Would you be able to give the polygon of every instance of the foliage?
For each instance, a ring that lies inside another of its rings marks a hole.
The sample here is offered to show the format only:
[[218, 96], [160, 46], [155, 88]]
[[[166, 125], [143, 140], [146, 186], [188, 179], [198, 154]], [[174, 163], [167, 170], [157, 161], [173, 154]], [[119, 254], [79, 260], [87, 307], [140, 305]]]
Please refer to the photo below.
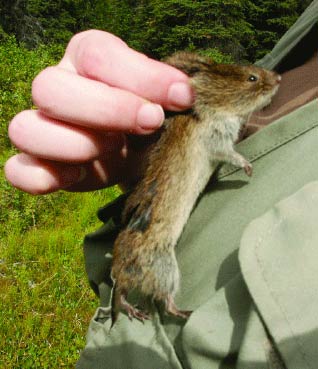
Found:
[[[185, 49], [193, 50], [198, 49], [217, 49], [223, 53], [230, 54], [236, 59], [243, 53], [242, 42], [253, 33], [249, 24], [244, 18], [243, 11], [243, 1], [204, 0], [195, 2], [190, 0], [179, 1], [169, 0], [164, 2], [156, 0], [135, 2], [133, 15], [128, 19], [127, 14], [125, 24], [131, 24], [131, 27], [115, 28], [122, 14], [115, 11], [123, 1], [111, 1], [110, 10], [115, 16], [112, 21], [115, 26], [109, 25], [111, 30], [123, 37], [134, 47], [152, 56], [159, 58], [164, 57], [176, 50]], [[233, 34], [239, 34], [237, 38], [233, 38]], [[126, 2], [126, 8], [130, 2]]]
[[2, 333], [0, 339], [0, 367], [9, 369], [22, 368], [50, 368], [73, 367], [80, 350], [84, 345], [85, 332], [97, 301], [88, 285], [84, 269], [81, 243], [84, 235], [97, 227], [99, 223], [95, 215], [97, 209], [119, 193], [116, 189], [83, 194], [75, 194], [63, 192], [44, 196], [31, 196], [11, 187], [4, 178], [3, 167], [6, 159], [15, 152], [7, 137], [7, 123], [18, 112], [32, 107], [30, 90], [32, 80], [39, 71], [47, 66], [55, 63], [62, 55], [62, 48], [54, 45], [42, 46], [34, 50], [28, 50], [18, 44], [12, 35], [0, 44], [0, 209], [0, 329]]
[[[126, 5], [120, 12], [116, 11], [120, 6], [121, 1], [112, 0], [109, 9], [114, 15], [108, 28], [122, 37], [134, 47], [152, 56], [160, 58], [180, 49], [199, 50], [215, 49], [237, 61], [244, 59], [253, 61], [271, 50], [278, 40], [294, 22], [301, 11], [299, 0], [287, 0], [278, 2], [273, 0], [260, 0], [256, 1], [244, 0], [227, 1], [221, 0], [204, 0], [200, 1], [182, 0], [170, 0], [163, 2], [156, 0], [134, 2], [135, 6], [129, 5], [135, 9], [129, 17], [127, 10], [130, 2], [126, 0]], [[123, 18], [125, 18], [124, 27], [117, 28]], [[125, 16], [121, 12], [125, 12]]]
[[304, 10], [303, 3], [298, 0], [286, 0], [282, 1], [264, 0], [256, 0], [248, 2], [246, 9], [246, 16], [253, 25], [255, 32], [255, 37], [246, 46], [247, 53], [252, 61], [260, 58], [270, 51], [279, 39], [297, 19], [300, 13]]
[[63, 48], [56, 45], [51, 45], [48, 47], [41, 46], [35, 50], [28, 50], [24, 47], [20, 47], [12, 35], [4, 42], [0, 43], [0, 87], [0, 152], [5, 148], [9, 148], [10, 144], [6, 134], [8, 121], [17, 113], [22, 110], [32, 107], [31, 94], [31, 81], [40, 70], [49, 65], [55, 64], [61, 56], [63, 52]]
[[40, 43], [41, 33], [41, 27], [37, 19], [32, 17], [27, 11], [28, 0], [14, 0], [12, 1], [0, 0], [0, 12], [1, 26], [5, 34], [15, 35], [19, 40], [29, 43], [31, 40], [33, 45]]
[[6, 34], [14, 34], [20, 42], [24, 42], [29, 47], [35, 47], [43, 43], [59, 43], [63, 45], [68, 41], [73, 33], [90, 28], [98, 28], [107, 30], [120, 36], [133, 47], [154, 57], [161, 58], [176, 50], [183, 49], [197, 50], [202, 49], [216, 49], [224, 54], [229, 55], [236, 60], [247, 59], [252, 61], [268, 52], [310, 2], [309, 0], [285, 0], [281, 1], [269, 0], [202, 0], [198, 1], [188, 0], [167, 0], [163, 2], [159, 0], [53, 0], [14, 0], [9, 2], [5, 0], [0, 0], [0, 37]]
[[4, 0], [0, 0], [0, 22], [3, 29], [7, 34], [14, 34], [19, 41], [24, 43], [29, 48], [36, 47], [43, 43], [58, 43], [65, 44], [74, 33], [89, 27], [93, 23], [95, 7], [94, 10], [92, 6], [97, 1], [73, 0], [56, 0], [52, 1], [46, 0], [16, 0], [10, 1]]
[[[17, 222], [10, 222], [11, 230], [0, 236], [0, 331], [0, 367], [8, 369], [25, 368], [52, 368], [73, 367], [85, 342], [85, 334], [90, 319], [98, 303], [96, 298], [88, 285], [83, 262], [82, 245], [83, 235], [97, 228], [95, 213], [97, 208], [116, 195], [115, 191], [101, 191], [95, 193], [62, 195], [62, 204], [56, 196], [52, 201], [51, 207], [46, 209], [47, 218], [44, 222], [40, 222], [22, 232]], [[53, 208], [59, 207], [58, 215]]]
[[[1, 88], [0, 93], [0, 167], [2, 170], [5, 160], [14, 152], [7, 135], [7, 130], [8, 122], [21, 110], [32, 108], [31, 91], [31, 84], [32, 80], [39, 71], [45, 67], [56, 62], [61, 55], [62, 50], [58, 47], [40, 47], [36, 50], [28, 50], [22, 47], [19, 47], [14, 37], [10, 36], [5, 42], [0, 43], [0, 84]], [[31, 197], [19, 191], [15, 190], [7, 183], [1, 169], [0, 178], [0, 185], [1, 191], [0, 204], [1, 208], [0, 219], [1, 226], [0, 231], [0, 236], [13, 227], [22, 231], [38, 223], [39, 220], [47, 217], [47, 208], [54, 209], [54, 202], [51, 201], [51, 197]]]
[[94, 2], [83, 0], [63, 0], [59, 1], [39, 0], [28, 0], [26, 9], [28, 14], [40, 24], [42, 31], [42, 41], [58, 43], [64, 43], [69, 40], [73, 33], [77, 32], [89, 27], [93, 19], [93, 13], [92, 4]]

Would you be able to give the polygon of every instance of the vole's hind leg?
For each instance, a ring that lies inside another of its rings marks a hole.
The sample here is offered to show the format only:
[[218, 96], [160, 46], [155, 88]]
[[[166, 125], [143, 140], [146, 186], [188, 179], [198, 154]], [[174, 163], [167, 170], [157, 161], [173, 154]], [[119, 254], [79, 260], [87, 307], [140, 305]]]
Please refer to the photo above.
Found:
[[119, 300], [119, 304], [121, 309], [127, 312], [127, 314], [130, 320], [131, 320], [134, 318], [135, 318], [143, 322], [144, 320], [148, 320], [149, 319], [149, 315], [147, 313], [140, 310], [130, 304], [127, 300], [127, 294], [121, 294]]
[[135, 318], [143, 322], [148, 319], [149, 319], [149, 315], [147, 313], [143, 312], [130, 304], [127, 300], [128, 295], [127, 291], [119, 288], [117, 282], [115, 282], [113, 287], [111, 303], [111, 313], [112, 321], [111, 326], [112, 328], [118, 318], [118, 313], [122, 310], [126, 311], [129, 318], [131, 320]]
[[165, 305], [165, 309], [168, 314], [186, 319], [188, 319], [190, 316], [192, 312], [193, 311], [185, 310], [179, 310], [176, 305], [172, 296], [170, 295], [166, 298]]

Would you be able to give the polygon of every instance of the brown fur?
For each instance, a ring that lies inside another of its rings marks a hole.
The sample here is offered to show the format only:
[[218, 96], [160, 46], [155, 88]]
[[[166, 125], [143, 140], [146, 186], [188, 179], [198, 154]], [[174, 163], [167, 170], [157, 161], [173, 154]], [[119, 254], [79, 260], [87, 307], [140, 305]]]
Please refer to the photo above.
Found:
[[280, 77], [275, 73], [252, 66], [222, 65], [196, 54], [180, 52], [169, 58], [166, 62], [185, 72], [190, 76], [195, 95], [195, 102], [192, 111], [178, 114], [166, 120], [161, 137], [151, 150], [143, 177], [127, 200], [121, 219], [126, 226], [119, 234], [114, 245], [112, 276], [114, 283], [112, 302], [112, 317], [114, 323], [120, 310], [126, 310], [130, 318], [147, 319], [148, 315], [130, 305], [127, 300], [129, 292], [136, 289], [144, 295], [163, 302], [168, 313], [186, 318], [190, 312], [178, 310], [174, 303], [174, 297], [179, 287], [179, 272], [174, 249], [197, 198], [206, 185], [213, 171], [220, 162], [229, 162], [244, 169], [247, 174], [251, 175], [252, 165], [234, 150], [233, 144], [237, 140], [240, 127], [245, 123], [252, 112], [268, 104], [278, 87]]

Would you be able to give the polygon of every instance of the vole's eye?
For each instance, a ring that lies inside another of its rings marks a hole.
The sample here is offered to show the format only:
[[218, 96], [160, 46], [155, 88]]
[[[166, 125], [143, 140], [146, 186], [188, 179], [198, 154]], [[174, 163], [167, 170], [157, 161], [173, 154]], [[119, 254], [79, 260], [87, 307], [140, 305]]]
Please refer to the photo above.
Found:
[[254, 75], [250, 75], [248, 78], [248, 81], [251, 82], [256, 82], [258, 79], [258, 77]]

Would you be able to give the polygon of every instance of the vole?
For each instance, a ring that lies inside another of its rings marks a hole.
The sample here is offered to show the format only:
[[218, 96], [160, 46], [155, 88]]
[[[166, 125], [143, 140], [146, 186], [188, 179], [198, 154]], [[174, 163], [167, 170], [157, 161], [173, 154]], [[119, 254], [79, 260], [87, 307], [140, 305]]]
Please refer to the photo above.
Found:
[[238, 138], [240, 129], [248, 120], [251, 113], [268, 105], [278, 89], [281, 77], [277, 74], [254, 66], [226, 65], [218, 64], [207, 57], [200, 56], [196, 53], [178, 52], [166, 60], [167, 63], [181, 70], [189, 76], [195, 99], [191, 111], [179, 113], [165, 120], [160, 138], [151, 150], [143, 177], [127, 199], [122, 215], [122, 222], [125, 226], [115, 241], [111, 276], [114, 283], [111, 297], [112, 325], [114, 324], [120, 311], [126, 311], [130, 319], [136, 318], [142, 321], [149, 318], [149, 314], [131, 305], [128, 301], [128, 293], [137, 289], [141, 294], [164, 304], [166, 313], [187, 319], [191, 312], [178, 309], [173, 299], [179, 288], [179, 271], [175, 253], [175, 247], [178, 240], [198, 197], [208, 183], [212, 173], [220, 163], [225, 162], [243, 169], [249, 177], [252, 173], [252, 165], [241, 155], [235, 151], [234, 144]]

